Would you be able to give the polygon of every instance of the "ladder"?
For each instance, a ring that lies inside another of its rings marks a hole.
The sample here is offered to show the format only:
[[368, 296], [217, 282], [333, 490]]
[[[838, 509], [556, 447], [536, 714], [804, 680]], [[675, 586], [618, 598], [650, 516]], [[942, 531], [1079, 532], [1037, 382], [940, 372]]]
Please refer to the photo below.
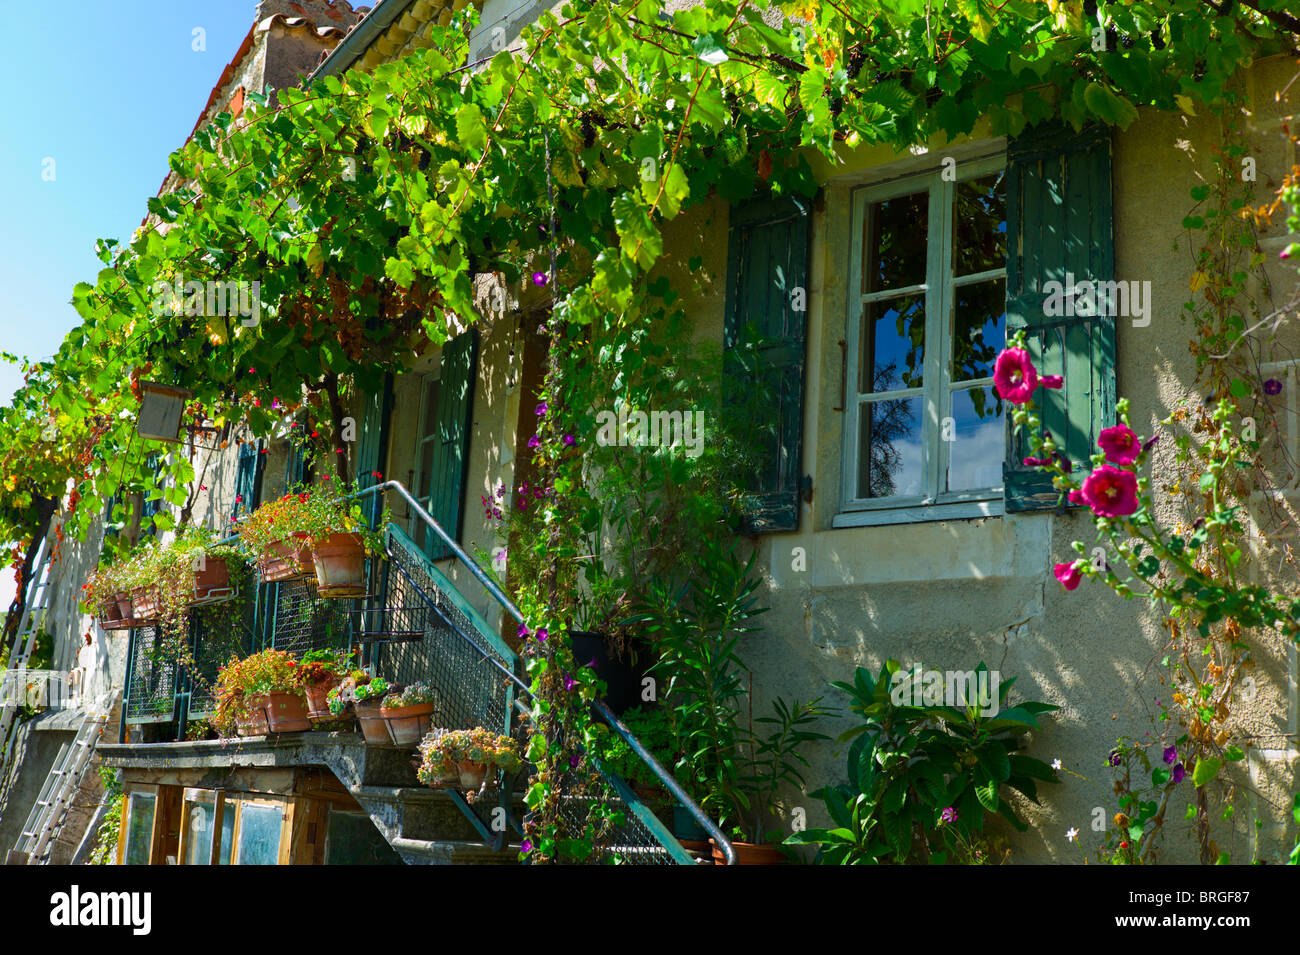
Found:
[[[27, 606], [20, 621], [9, 666], [10, 671], [24, 670], [35, 648], [36, 638], [44, 620], [50, 577], [50, 545], [48, 537], [40, 543], [33, 565], [36, 569], [35, 579], [29, 589]], [[19, 738], [17, 717], [22, 705], [17, 701], [0, 700], [0, 815], [4, 811], [8, 788], [9, 777], [14, 768], [10, 764]]]
[[27, 864], [47, 864], [51, 847], [61, 832], [74, 798], [81, 786], [116, 699], [116, 692], [107, 702], [85, 711], [74, 741], [62, 745], [14, 848], [15, 855], [26, 860]]

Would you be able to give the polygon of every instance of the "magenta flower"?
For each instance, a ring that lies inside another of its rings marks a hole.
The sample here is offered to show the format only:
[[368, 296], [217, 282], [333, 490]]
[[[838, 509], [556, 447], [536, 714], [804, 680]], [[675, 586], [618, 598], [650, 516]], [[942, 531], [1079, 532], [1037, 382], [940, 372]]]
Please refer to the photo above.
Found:
[[1076, 590], [1082, 580], [1082, 573], [1078, 561], [1068, 563], [1059, 563], [1054, 566], [1054, 575], [1060, 584], [1068, 591]]
[[538, 416], [542, 416], [546, 414], [548, 410], [548, 406], [547, 402], [543, 401], [536, 406], [535, 413]]
[[1039, 384], [1042, 387], [1054, 390], [1060, 390], [1063, 386], [1063, 376], [1053, 375], [1045, 375], [1040, 377]]
[[1023, 459], [1023, 465], [1026, 467], [1044, 467], [1051, 464], [1051, 459], [1045, 458], [1039, 458], [1030, 456]]
[[532, 448], [536, 448], [540, 446], [540, 438], [535, 434], [529, 439], [527, 447]]
[[548, 276], [543, 272], [538, 271], [532, 274], [532, 280], [534, 285], [540, 287], [545, 286], [548, 281]]
[[1067, 497], [1070, 503], [1078, 505], [1082, 505], [1086, 503], [1081, 493], [1078, 489], [1071, 489], [1068, 493]]
[[563, 677], [563, 683], [566, 691], [570, 692], [578, 685], [576, 680], [570, 674], [565, 673]]
[[563, 444], [567, 447], [571, 447], [575, 445], [575, 440], [573, 436], [567, 434], [563, 436]]
[[1173, 764], [1177, 758], [1177, 751], [1175, 746], [1170, 746], [1163, 749], [1163, 761], [1167, 764]]
[[1098, 517], [1119, 517], [1133, 514], [1138, 509], [1136, 474], [1107, 465], [1102, 465], [1094, 470], [1084, 481], [1080, 496]]
[[1039, 376], [1026, 349], [1014, 348], [1006, 348], [997, 356], [994, 372], [995, 389], [1001, 398], [1015, 404], [1022, 404], [1030, 400], [1039, 383]]
[[1121, 423], [1103, 430], [1099, 433], [1097, 445], [1104, 452], [1106, 460], [1117, 465], [1127, 465], [1133, 463], [1141, 452], [1141, 443], [1136, 434], [1128, 427]]
[[518, 628], [517, 635], [520, 639], [526, 639], [530, 636], [530, 631], [526, 624], [521, 623]]
[[941, 822], [946, 823], [953, 823], [957, 821], [959, 817], [959, 812], [953, 807], [948, 807], [941, 811]]
[[536, 632], [535, 636], [538, 643], [544, 643], [549, 635], [545, 628], [539, 628]]
[[521, 843], [520, 848], [522, 854], [526, 854], [532, 851], [533, 847], [531, 840], [525, 838]]

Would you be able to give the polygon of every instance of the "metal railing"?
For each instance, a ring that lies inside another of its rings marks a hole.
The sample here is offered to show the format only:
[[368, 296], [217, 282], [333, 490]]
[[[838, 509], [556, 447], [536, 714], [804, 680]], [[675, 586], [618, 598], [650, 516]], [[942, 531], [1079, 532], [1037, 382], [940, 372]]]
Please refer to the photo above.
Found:
[[[270, 647], [298, 652], [322, 646], [345, 646], [359, 640], [367, 648], [368, 662], [381, 666], [386, 676], [398, 683], [426, 682], [436, 689], [441, 699], [440, 721], [452, 727], [494, 727], [510, 736], [517, 715], [527, 714], [531, 692], [519, 671], [519, 658], [446, 574], [399, 527], [390, 523], [385, 529], [385, 562], [371, 568], [372, 602], [343, 611], [340, 600], [315, 600], [310, 584], [262, 584], [257, 592], [248, 650]], [[205, 712], [210, 703], [183, 668], [152, 658], [148, 652], [157, 633], [148, 628], [133, 631], [120, 739], [128, 723], [175, 721], [181, 734], [189, 717]], [[592, 760], [615, 792], [625, 820], [605, 836], [606, 851], [624, 862], [694, 864], [694, 859], [675, 839], [668, 828], [627, 783]], [[389, 480], [352, 495], [353, 500], [374, 496], [372, 523], [378, 518], [380, 495], [393, 491], [446, 547], [452, 559], [518, 624], [525, 618], [494, 578], [481, 568], [398, 481]], [[601, 699], [591, 709], [625, 743], [684, 810], [710, 835], [730, 866], [735, 864], [735, 852], [725, 835]], [[489, 825], [477, 808], [452, 795], [486, 840], [499, 849], [505, 833]], [[567, 820], [581, 827], [589, 796], [563, 796], [561, 812]], [[221, 662], [203, 656], [201, 632], [193, 632], [195, 659], [210, 685]], [[511, 815], [512, 785], [501, 786], [500, 801], [512, 829], [522, 829]]]

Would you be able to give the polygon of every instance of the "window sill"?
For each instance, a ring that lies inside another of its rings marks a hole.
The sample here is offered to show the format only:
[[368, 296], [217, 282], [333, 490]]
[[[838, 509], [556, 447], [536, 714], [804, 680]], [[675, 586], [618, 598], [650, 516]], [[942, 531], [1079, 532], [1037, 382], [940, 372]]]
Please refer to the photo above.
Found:
[[893, 508], [839, 512], [832, 520], [832, 528], [842, 528], [954, 520], [963, 520], [1002, 516], [1004, 512], [1004, 501], [1002, 497], [989, 499], [932, 504]]

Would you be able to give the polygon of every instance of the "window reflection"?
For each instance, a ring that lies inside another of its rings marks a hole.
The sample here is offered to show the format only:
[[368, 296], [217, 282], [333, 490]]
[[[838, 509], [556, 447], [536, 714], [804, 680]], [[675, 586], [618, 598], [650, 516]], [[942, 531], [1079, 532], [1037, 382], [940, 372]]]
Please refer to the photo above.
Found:
[[951, 491], [1000, 487], [1002, 483], [1002, 464], [1004, 457], [1004, 408], [1002, 400], [991, 387], [975, 387], [954, 391], [952, 396], [953, 440], [948, 443], [949, 453], [947, 488]]
[[864, 248], [867, 252], [863, 274], [863, 292], [871, 292], [901, 288], [924, 283], [927, 263], [928, 190], [874, 203], [870, 207], [866, 218]]
[[863, 354], [860, 361], [862, 371], [859, 386], [861, 393], [889, 391], [923, 386], [925, 312], [923, 295], [912, 295], [864, 305], [861, 340], [863, 344]]
[[887, 399], [871, 402], [863, 407], [860, 417], [860, 457], [858, 496], [874, 498], [922, 494], [924, 484], [921, 437], [923, 417], [921, 413], [922, 397]]

